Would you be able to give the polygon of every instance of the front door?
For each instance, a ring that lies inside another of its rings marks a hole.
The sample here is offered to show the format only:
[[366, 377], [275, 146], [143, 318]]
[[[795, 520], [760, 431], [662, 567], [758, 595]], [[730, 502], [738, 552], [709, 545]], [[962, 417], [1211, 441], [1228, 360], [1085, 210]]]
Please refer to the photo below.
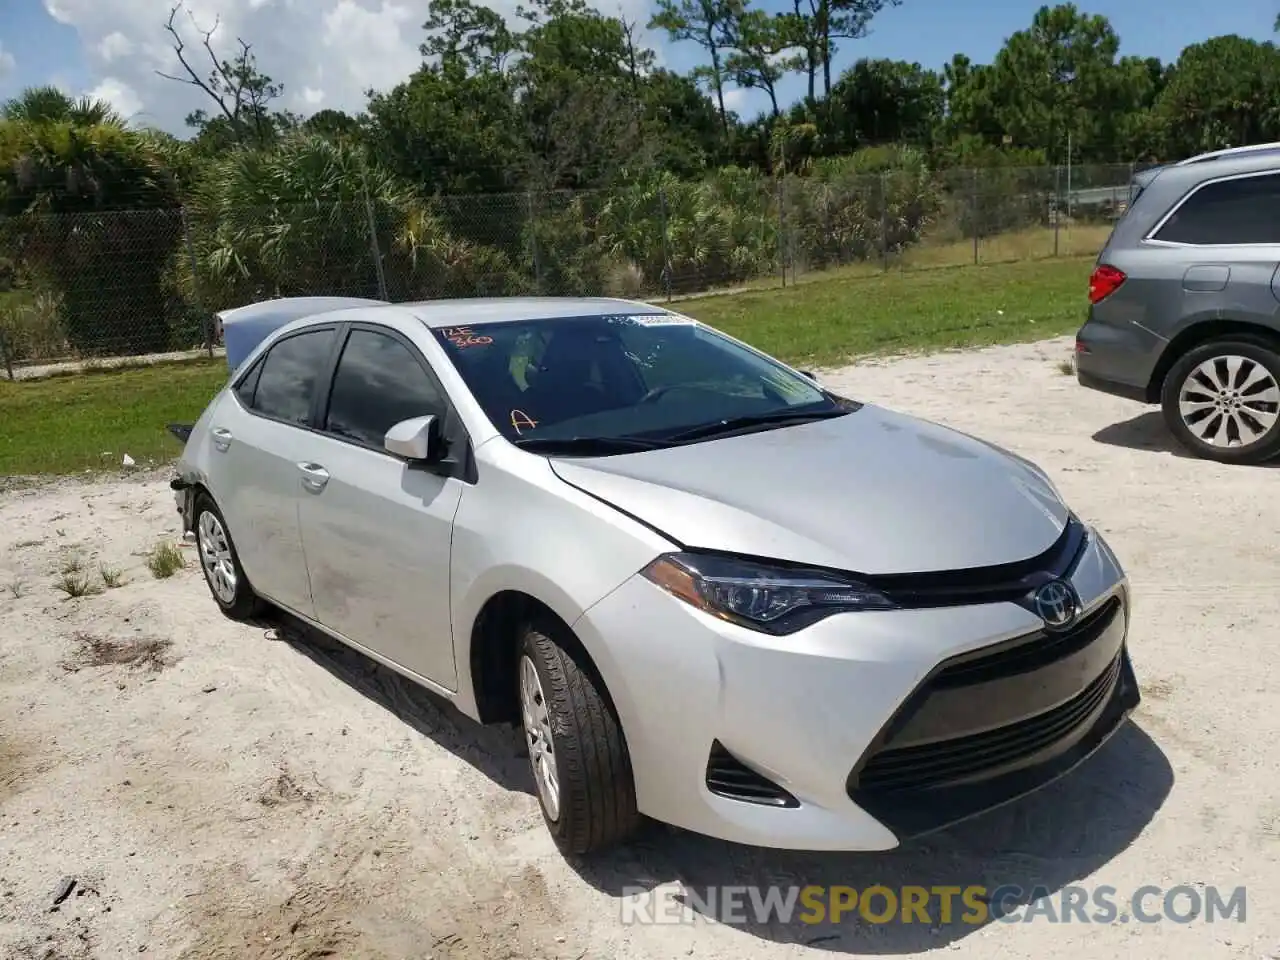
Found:
[[315, 479], [301, 501], [301, 524], [317, 621], [341, 636], [451, 691], [457, 686], [449, 600], [450, 549], [454, 519], [465, 485], [461, 480], [428, 471], [386, 452], [382, 441], [388, 429], [400, 421], [429, 414], [445, 417], [445, 404], [442, 391], [414, 347], [390, 330], [358, 325], [351, 330], [338, 362], [320, 436], [315, 434]]

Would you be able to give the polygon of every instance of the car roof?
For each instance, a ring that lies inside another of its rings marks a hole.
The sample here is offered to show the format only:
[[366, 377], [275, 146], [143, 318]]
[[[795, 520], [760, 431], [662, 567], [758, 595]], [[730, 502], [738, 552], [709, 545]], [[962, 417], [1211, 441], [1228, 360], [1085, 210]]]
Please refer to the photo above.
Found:
[[298, 330], [328, 322], [397, 317], [403, 322], [415, 320], [430, 329], [507, 322], [515, 322], [574, 317], [665, 315], [672, 312], [643, 302], [601, 297], [534, 297], [470, 298], [399, 303], [348, 297], [294, 297], [271, 299], [217, 312], [229, 367], [234, 371], [269, 338], [286, 330]]
[[1117, 223], [1104, 248], [1104, 254], [1123, 248], [1132, 248], [1142, 243], [1170, 212], [1193, 191], [1208, 183], [1219, 180], [1280, 172], [1280, 144], [1261, 144], [1246, 148], [1237, 148], [1204, 154], [1136, 173], [1132, 182], [1142, 190], [1131, 203], [1127, 212]]
[[395, 308], [410, 312], [430, 328], [501, 322], [533, 321], [547, 319], [612, 315], [666, 314], [671, 311], [646, 303], [615, 298], [593, 297], [507, 297], [503, 298], [471, 298], [414, 302], [395, 304]]
[[1205, 182], [1220, 179], [1266, 173], [1280, 170], [1280, 146], [1267, 144], [1251, 148], [1216, 152], [1202, 155], [1156, 168], [1136, 175], [1135, 179], [1149, 187], [1158, 182], [1164, 189], [1173, 188], [1184, 193]]

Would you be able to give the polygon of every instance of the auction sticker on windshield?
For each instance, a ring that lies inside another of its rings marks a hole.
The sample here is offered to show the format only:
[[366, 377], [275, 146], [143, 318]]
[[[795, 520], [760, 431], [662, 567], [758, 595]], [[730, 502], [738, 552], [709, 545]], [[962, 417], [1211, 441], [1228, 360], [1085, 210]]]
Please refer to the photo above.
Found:
[[697, 324], [696, 320], [676, 314], [658, 314], [656, 315], [628, 315], [619, 317], [614, 319], [626, 323], [633, 323], [637, 325], [649, 327], [656, 326], [692, 326]]

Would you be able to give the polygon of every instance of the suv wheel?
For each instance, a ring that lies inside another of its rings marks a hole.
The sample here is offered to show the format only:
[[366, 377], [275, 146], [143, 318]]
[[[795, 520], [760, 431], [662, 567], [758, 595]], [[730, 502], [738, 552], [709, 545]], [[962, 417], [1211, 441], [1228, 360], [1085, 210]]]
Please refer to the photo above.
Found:
[[628, 839], [640, 826], [629, 757], [618, 720], [595, 671], [578, 656], [573, 638], [557, 625], [542, 623], [525, 626], [517, 660], [517, 684], [523, 728], [542, 813], [556, 843], [565, 853], [579, 855], [594, 852]]
[[1236, 464], [1259, 464], [1280, 455], [1280, 358], [1274, 345], [1260, 338], [1236, 336], [1199, 345], [1180, 358], [1167, 373], [1162, 390], [1162, 407], [1165, 420], [1177, 440], [1192, 453], [1204, 459]]
[[211, 497], [203, 491], [198, 494], [194, 504], [193, 519], [201, 568], [212, 595], [223, 614], [234, 620], [249, 620], [262, 612], [264, 604], [253, 590], [241, 566], [224, 518]]

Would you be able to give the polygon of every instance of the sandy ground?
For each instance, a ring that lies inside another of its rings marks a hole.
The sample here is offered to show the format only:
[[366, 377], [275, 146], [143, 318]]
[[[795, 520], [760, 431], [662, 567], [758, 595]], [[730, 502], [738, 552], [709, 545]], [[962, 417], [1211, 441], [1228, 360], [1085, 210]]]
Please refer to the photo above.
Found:
[[[1057, 368], [1069, 347], [1051, 343], [861, 365], [825, 375], [852, 395], [930, 417], [991, 439], [1042, 463], [1080, 513], [1104, 531], [1131, 572], [1138, 602], [1130, 641], [1146, 697], [1135, 722], [1074, 776], [1015, 806], [888, 855], [812, 855], [746, 849], [656, 827], [634, 846], [587, 867], [559, 857], [541, 823], [517, 739], [508, 729], [482, 730], [357, 656], [291, 632], [233, 624], [218, 615], [187, 549], [188, 567], [168, 580], [153, 579], [143, 557], [159, 538], [176, 542], [178, 524], [163, 474], [12, 490], [0, 496], [0, 957], [375, 958], [766, 958], [835, 953], [910, 956], [945, 950], [958, 957], [1280, 958], [1280, 714], [1276, 710], [1278, 471], [1214, 466], [1173, 453], [1155, 412], [1080, 389]], [[1011, 924], [719, 924], [699, 916], [689, 925], [623, 926], [623, 892], [635, 885], [666, 892], [685, 884], [869, 884], [1111, 885], [1119, 901], [1144, 884], [1247, 887], [1246, 922]], [[79, 556], [94, 580], [101, 563], [123, 570], [123, 586], [71, 600], [54, 588], [70, 558]], [[54, 910], [65, 877], [77, 884]]]

